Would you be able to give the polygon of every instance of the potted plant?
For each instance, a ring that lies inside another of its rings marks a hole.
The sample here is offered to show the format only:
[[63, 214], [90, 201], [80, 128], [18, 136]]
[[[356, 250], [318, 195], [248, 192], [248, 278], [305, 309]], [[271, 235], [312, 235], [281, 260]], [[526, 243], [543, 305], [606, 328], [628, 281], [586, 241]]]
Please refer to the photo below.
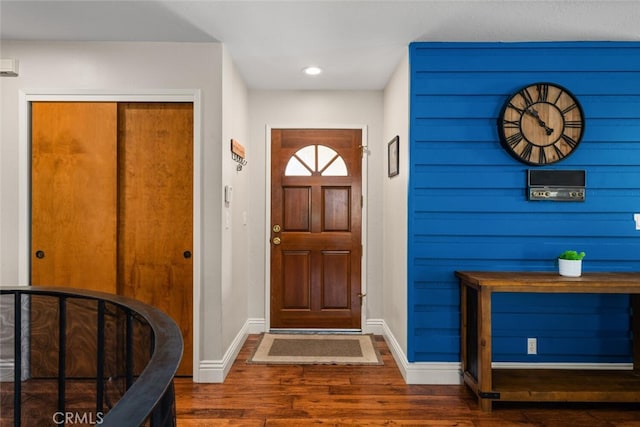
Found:
[[581, 276], [582, 264], [582, 259], [586, 256], [585, 252], [578, 252], [574, 250], [567, 250], [560, 254], [558, 257], [559, 274], [563, 276], [572, 277], [577, 277]]

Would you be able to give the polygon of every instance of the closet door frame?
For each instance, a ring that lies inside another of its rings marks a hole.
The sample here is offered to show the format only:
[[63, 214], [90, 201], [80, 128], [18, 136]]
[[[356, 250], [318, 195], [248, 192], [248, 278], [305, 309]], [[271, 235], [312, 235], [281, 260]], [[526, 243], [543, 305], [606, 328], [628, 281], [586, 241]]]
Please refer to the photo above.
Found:
[[[39, 101], [78, 102], [188, 102], [193, 104], [193, 251], [193, 301], [200, 301], [202, 278], [201, 268], [202, 228], [201, 202], [203, 196], [201, 175], [202, 144], [201, 135], [201, 91], [197, 89], [129, 91], [45, 90], [21, 90], [19, 94], [19, 194], [19, 233], [18, 276], [20, 285], [28, 286], [30, 273], [30, 202], [31, 198], [30, 185], [31, 160], [30, 149], [30, 141], [31, 103]], [[201, 318], [200, 304], [192, 304], [193, 320], [193, 382], [199, 382], [200, 324], [195, 320]]]

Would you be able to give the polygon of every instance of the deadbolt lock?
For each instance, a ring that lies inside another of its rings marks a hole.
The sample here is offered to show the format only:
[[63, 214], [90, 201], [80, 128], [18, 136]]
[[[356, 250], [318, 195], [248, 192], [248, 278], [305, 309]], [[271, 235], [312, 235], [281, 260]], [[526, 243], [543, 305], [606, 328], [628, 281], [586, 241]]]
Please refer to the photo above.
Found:
[[273, 232], [277, 233], [281, 231], [281, 226], [278, 224], [274, 224], [272, 228]]

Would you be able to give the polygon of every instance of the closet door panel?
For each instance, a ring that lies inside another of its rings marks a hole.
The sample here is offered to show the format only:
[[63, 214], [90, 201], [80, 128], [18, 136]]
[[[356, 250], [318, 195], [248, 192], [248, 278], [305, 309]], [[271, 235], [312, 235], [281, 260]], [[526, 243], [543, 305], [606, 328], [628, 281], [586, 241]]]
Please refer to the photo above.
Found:
[[[116, 229], [117, 177], [116, 170], [117, 104], [108, 103], [34, 102], [31, 106], [31, 156], [31, 284], [39, 286], [70, 287], [116, 293]], [[67, 349], [66, 372], [69, 377], [94, 377], [97, 347], [96, 303], [70, 300], [67, 311]], [[58, 308], [50, 299], [33, 297], [30, 323], [31, 355], [31, 375], [37, 378], [58, 376]]]
[[193, 242], [193, 111], [192, 103], [132, 103], [119, 105], [118, 119], [119, 135], [118, 143], [119, 185], [118, 269], [120, 293], [159, 308], [171, 316], [179, 324], [186, 345], [178, 375], [192, 375], [192, 309], [193, 267], [191, 255]]
[[31, 285], [72, 287], [116, 293], [116, 276], [117, 176], [116, 171], [117, 103], [33, 102], [32, 107], [32, 126], [31, 211], [32, 218], [31, 241]]

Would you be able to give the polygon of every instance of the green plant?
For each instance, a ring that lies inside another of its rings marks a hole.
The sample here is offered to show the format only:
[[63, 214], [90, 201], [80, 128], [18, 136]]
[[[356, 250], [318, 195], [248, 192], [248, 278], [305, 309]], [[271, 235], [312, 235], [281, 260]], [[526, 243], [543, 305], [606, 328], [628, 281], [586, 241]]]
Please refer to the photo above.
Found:
[[585, 252], [579, 252], [572, 250], [568, 250], [561, 253], [558, 257], [559, 259], [574, 260], [581, 260], [586, 256]]

